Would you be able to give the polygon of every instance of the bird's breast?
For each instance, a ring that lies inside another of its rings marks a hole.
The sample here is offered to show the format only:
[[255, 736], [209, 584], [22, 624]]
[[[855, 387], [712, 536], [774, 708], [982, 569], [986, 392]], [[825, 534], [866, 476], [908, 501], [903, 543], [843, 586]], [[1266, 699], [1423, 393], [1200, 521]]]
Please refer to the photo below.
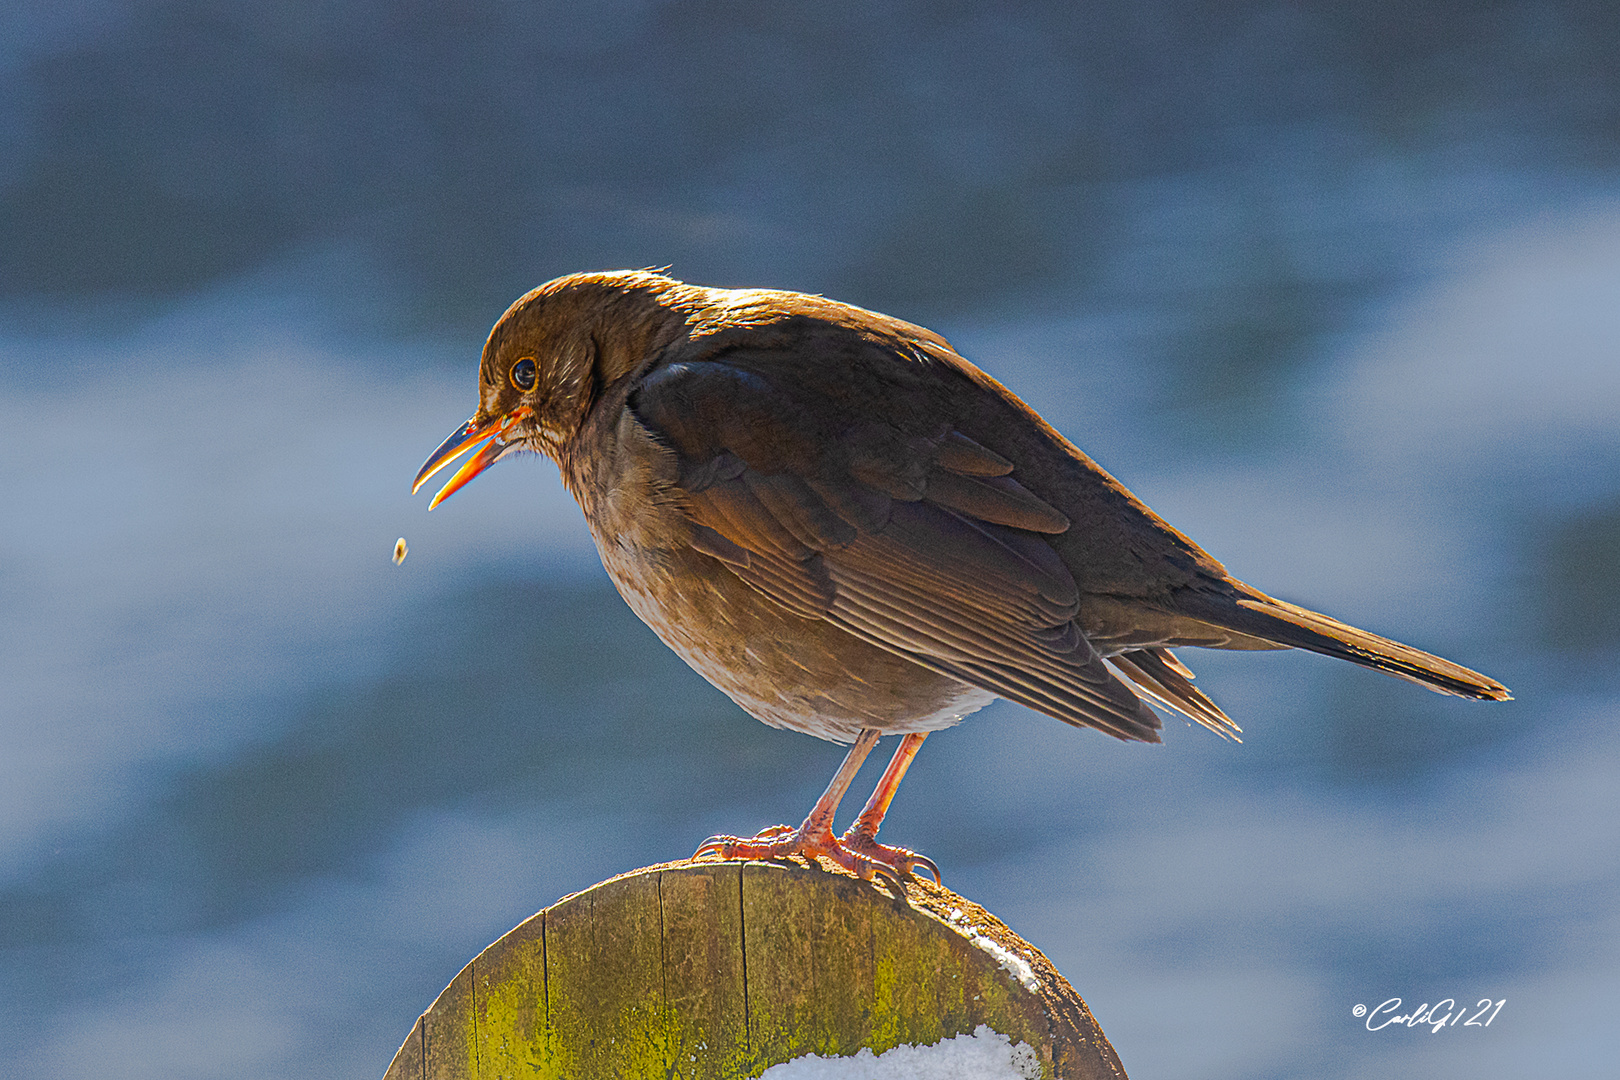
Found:
[[591, 450], [564, 464], [564, 478], [583, 508], [605, 569], [631, 608], [686, 662], [755, 717], [767, 723], [841, 742], [850, 742], [865, 727], [893, 733], [946, 728], [994, 699], [994, 695], [924, 668], [905, 657], [855, 638], [827, 621], [794, 614], [745, 583], [720, 561], [691, 547], [692, 525], [684, 512], [675, 459], [626, 408], [611, 427], [598, 426]]

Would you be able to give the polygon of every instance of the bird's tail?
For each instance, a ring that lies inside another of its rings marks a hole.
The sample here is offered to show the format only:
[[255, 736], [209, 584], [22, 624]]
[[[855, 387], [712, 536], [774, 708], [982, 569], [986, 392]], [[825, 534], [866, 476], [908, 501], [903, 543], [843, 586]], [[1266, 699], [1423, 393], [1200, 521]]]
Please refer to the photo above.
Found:
[[1135, 684], [1136, 690], [1164, 708], [1179, 712], [1223, 737], [1241, 742], [1241, 730], [1213, 701], [1192, 685], [1193, 673], [1166, 648], [1150, 648], [1128, 651], [1109, 657], [1108, 662]]
[[1325, 615], [1268, 596], [1239, 582], [1236, 594], [1223, 595], [1200, 591], [1184, 597], [1178, 607], [1182, 614], [1253, 637], [1346, 660], [1416, 682], [1437, 692], [1481, 700], [1508, 700], [1512, 696], [1506, 687], [1492, 678], [1442, 658], [1349, 625]]

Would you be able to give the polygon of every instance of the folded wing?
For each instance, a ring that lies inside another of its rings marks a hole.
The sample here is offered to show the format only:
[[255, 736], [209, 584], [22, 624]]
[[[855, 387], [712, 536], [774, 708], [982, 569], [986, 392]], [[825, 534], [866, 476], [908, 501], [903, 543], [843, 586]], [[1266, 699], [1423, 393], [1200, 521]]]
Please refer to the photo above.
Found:
[[[786, 355], [730, 349], [723, 357], [671, 363], [644, 376], [629, 401], [641, 422], [678, 455], [680, 492], [696, 549], [717, 559], [751, 587], [800, 616], [827, 620], [854, 636], [929, 668], [1064, 720], [1126, 739], [1158, 741], [1159, 718], [1101, 659], [1074, 623], [1080, 600], [1074, 577], [1044, 537], [1068, 530], [1068, 518], [1020, 484], [1012, 463], [938, 420], [939, 412], [914, 399], [903, 357], [888, 357], [893, 377], [867, 378], [841, 411], [810, 408], [810, 397], [823, 394]], [[1146, 660], [1125, 672], [1156, 697], [1180, 709], [1175, 672]], [[862, 366], [851, 364], [850, 379], [862, 380]]]

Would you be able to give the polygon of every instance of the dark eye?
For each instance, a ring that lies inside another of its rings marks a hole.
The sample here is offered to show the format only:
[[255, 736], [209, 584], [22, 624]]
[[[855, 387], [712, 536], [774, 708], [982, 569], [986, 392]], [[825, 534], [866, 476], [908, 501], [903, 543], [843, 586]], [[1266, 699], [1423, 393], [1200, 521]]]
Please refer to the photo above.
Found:
[[536, 380], [536, 366], [533, 358], [525, 357], [520, 359], [511, 367], [509, 375], [511, 384], [521, 392], [528, 392], [534, 388]]

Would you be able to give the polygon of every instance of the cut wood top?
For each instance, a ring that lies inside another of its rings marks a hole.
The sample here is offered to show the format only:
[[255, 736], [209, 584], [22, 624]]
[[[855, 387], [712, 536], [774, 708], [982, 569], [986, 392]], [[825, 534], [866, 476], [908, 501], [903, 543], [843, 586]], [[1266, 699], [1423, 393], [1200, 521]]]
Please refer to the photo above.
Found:
[[1083, 1001], [1044, 956], [982, 907], [928, 881], [912, 880], [902, 897], [833, 869], [798, 865], [682, 861], [632, 871], [562, 900], [520, 924], [468, 964], [416, 1023], [384, 1080], [487, 1080], [528, 1077], [604, 1080], [611, 1077], [722, 1080], [757, 1076], [769, 1066], [811, 1053], [849, 1057], [865, 1046], [878, 1053], [900, 1044], [927, 1045], [985, 1026], [1036, 1049], [1046, 1078], [1124, 1080], [1124, 1069]]

